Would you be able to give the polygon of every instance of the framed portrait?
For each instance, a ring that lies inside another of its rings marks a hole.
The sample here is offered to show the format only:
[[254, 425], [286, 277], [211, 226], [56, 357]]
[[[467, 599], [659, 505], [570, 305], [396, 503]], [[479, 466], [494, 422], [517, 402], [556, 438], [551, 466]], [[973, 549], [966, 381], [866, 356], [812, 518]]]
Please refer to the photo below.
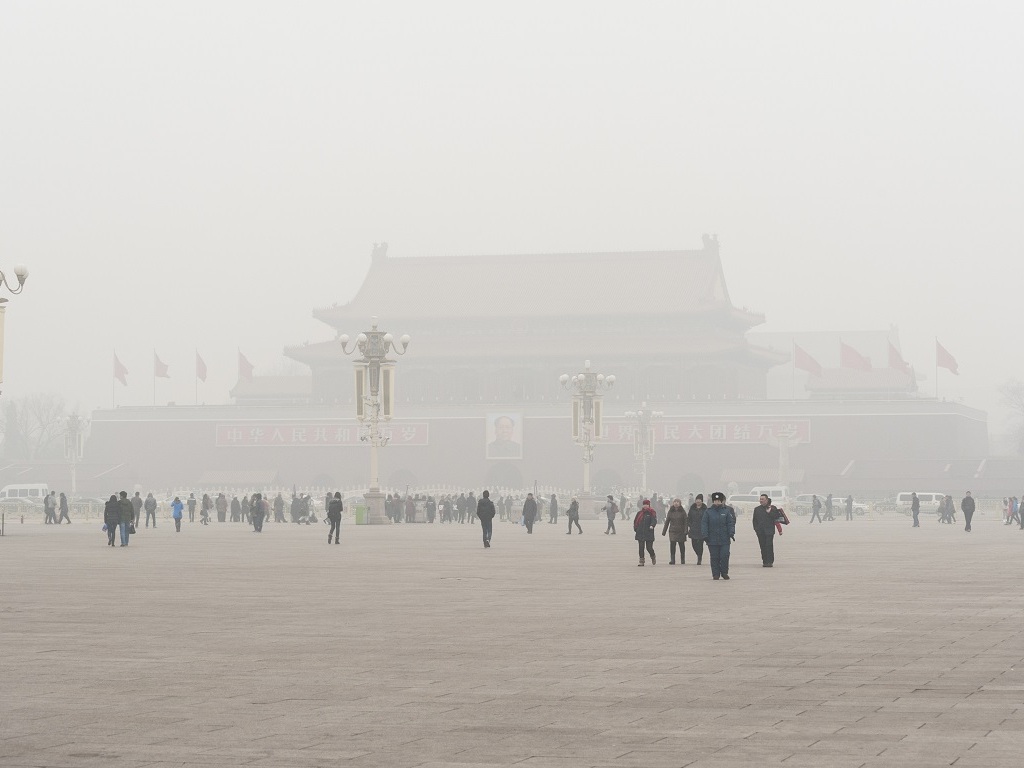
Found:
[[522, 459], [523, 421], [522, 413], [506, 413], [491, 413], [486, 415], [486, 428], [485, 455], [487, 459]]

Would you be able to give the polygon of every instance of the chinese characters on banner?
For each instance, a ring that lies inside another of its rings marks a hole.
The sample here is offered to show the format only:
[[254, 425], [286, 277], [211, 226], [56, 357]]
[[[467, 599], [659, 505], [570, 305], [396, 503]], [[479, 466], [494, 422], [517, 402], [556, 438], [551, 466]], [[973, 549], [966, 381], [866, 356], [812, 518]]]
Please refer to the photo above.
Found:
[[[361, 436], [366, 428], [358, 424], [344, 423], [239, 422], [227, 424], [218, 424], [216, 430], [216, 447], [259, 447], [346, 446], [359, 445]], [[381, 431], [389, 440], [389, 445], [427, 445], [429, 441], [429, 426], [427, 422], [396, 422], [381, 424]]]
[[[794, 443], [810, 443], [810, 421], [805, 419], [788, 420], [776, 419], [681, 419], [667, 418], [651, 424], [655, 443], [664, 444], [719, 444], [766, 443], [783, 437]], [[632, 443], [636, 425], [626, 420], [606, 418], [604, 434], [602, 442], [610, 444]]]

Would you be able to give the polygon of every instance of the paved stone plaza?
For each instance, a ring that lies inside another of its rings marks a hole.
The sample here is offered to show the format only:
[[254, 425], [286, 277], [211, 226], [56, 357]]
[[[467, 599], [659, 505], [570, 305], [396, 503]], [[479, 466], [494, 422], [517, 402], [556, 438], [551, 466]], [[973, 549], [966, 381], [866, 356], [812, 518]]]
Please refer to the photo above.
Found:
[[177, 536], [168, 520], [133, 537], [130, 548], [107, 548], [98, 521], [55, 528], [38, 524], [10, 525], [0, 543], [0, 766], [453, 766], [608, 767], [847, 766], [1020, 766], [1024, 760], [1024, 594], [1020, 580], [1024, 534], [987, 516], [976, 518], [972, 535], [928, 517], [916, 531], [904, 516], [810, 525], [799, 517], [776, 543], [777, 567], [763, 570], [748, 516], [740, 519], [730, 582], [711, 580], [708, 565], [668, 566], [667, 539], [657, 538], [658, 564], [640, 569], [628, 521], [616, 537], [602, 535], [603, 521], [583, 520], [585, 535], [566, 537], [564, 527], [540, 523], [533, 537], [512, 524], [496, 522], [493, 549], [483, 550], [477, 526], [344, 527], [342, 546], [326, 545], [326, 526], [267, 525], [261, 537], [240, 524], [189, 525]]

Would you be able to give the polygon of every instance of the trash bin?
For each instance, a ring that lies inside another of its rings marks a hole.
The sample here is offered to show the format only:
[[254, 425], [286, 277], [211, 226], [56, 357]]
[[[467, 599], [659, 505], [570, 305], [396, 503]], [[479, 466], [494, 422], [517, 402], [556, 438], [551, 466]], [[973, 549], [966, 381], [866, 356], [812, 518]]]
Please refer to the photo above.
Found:
[[358, 505], [354, 507], [355, 524], [360, 525], [366, 525], [367, 507], [364, 505]]

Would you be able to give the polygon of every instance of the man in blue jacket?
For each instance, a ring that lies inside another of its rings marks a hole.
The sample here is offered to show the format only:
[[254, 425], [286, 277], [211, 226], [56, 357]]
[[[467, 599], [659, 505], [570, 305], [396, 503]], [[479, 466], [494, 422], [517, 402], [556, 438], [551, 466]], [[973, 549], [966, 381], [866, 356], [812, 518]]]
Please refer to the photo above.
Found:
[[715, 491], [712, 495], [712, 505], [705, 511], [701, 521], [701, 536], [708, 546], [711, 569], [714, 580], [722, 579], [729, 580], [729, 568], [730, 542], [735, 540], [735, 530], [736, 516], [733, 508], [725, 504], [725, 495]]

